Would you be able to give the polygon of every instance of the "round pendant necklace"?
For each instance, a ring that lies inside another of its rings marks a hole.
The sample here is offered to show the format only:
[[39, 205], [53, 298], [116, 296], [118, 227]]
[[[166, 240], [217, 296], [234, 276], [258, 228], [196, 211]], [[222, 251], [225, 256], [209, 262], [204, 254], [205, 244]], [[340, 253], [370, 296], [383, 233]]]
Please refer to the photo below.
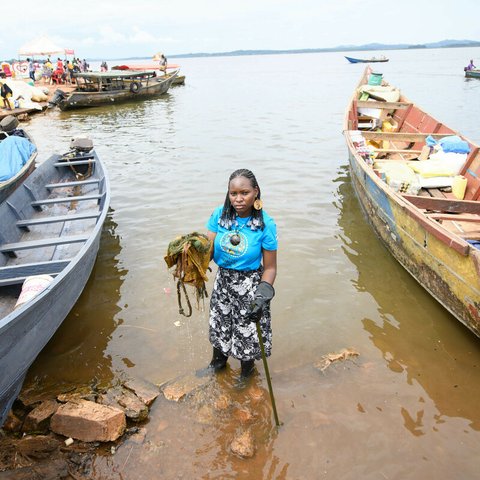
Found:
[[[240, 228], [236, 228], [233, 234], [230, 236], [229, 240], [232, 246], [238, 246], [241, 242], [241, 238], [239, 234], [239, 233], [249, 222], [248, 220], [247, 222], [243, 224]], [[238, 222], [237, 225], [238, 227]]]

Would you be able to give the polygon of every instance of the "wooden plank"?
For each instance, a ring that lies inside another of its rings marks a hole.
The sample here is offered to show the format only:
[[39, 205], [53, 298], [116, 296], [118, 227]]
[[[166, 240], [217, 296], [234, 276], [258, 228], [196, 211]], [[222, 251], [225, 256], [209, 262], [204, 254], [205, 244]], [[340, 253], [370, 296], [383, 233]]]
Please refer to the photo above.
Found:
[[422, 150], [404, 149], [376, 149], [372, 152], [375, 153], [395, 153], [410, 154], [408, 153], [415, 154], [420, 154]]
[[357, 108], [373, 108], [393, 110], [407, 108], [412, 103], [402, 102], [398, 102], [376, 101], [362, 101], [358, 100], [357, 103]]
[[436, 220], [450, 221], [467, 222], [480, 222], [480, 215], [468, 214], [444, 213], [430, 213], [426, 212], [429, 218]]
[[456, 213], [465, 213], [480, 214], [480, 202], [475, 201], [457, 200], [449, 199], [445, 198], [425, 197], [402, 194], [403, 198], [411, 203], [418, 208], [428, 210]]
[[77, 214], [47, 217], [23, 220], [16, 221], [16, 225], [21, 228], [38, 225], [79, 220], [91, 219], [95, 219], [100, 216], [100, 212], [95, 212], [93, 213]]
[[79, 236], [67, 236], [51, 238], [45, 238], [47, 239], [29, 241], [6, 244], [0, 246], [0, 252], [4, 253], [36, 248], [48, 247], [52, 246], [76, 243], [86, 242], [89, 238], [88, 234], [87, 236], [77, 235]]
[[31, 202], [32, 207], [37, 207], [43, 205], [60, 203], [71, 202], [81, 201], [96, 200], [102, 198], [103, 194], [99, 194], [95, 195], [76, 196], [68, 197], [61, 197], [49, 199], [40, 200]]
[[422, 133], [414, 133], [392, 132], [383, 132], [379, 131], [377, 132], [362, 132], [362, 134], [366, 140], [386, 140], [406, 142], [411, 142], [424, 141], [427, 136], [431, 136], [436, 139], [442, 138], [451, 134]]
[[85, 185], [96, 184], [100, 183], [100, 179], [91, 179], [87, 180], [75, 181], [60, 183], [54, 183], [45, 185], [46, 188], [49, 189], [77, 186]]
[[0, 281], [4, 281], [7, 279], [26, 277], [35, 275], [59, 273], [70, 263], [71, 259], [65, 260], [58, 260], [25, 264], [19, 265], [15, 265], [4, 267], [0, 267]]

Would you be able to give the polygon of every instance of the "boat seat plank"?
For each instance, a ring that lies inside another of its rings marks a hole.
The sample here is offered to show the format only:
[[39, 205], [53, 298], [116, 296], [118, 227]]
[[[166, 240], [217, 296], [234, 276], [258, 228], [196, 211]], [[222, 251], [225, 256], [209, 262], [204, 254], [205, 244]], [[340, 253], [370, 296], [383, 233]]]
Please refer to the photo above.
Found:
[[47, 199], [35, 201], [31, 202], [32, 207], [37, 207], [43, 205], [61, 203], [79, 201], [97, 200], [102, 198], [103, 194], [97, 194], [95, 195], [76, 196], [68, 197], [63, 197]]
[[55, 168], [56, 167], [67, 167], [79, 165], [87, 165], [94, 164], [96, 160], [91, 160], [71, 161], [65, 161], [54, 163]]
[[4, 267], [0, 267], [0, 285], [9, 285], [19, 283], [20, 280], [33, 275], [55, 275], [59, 273], [70, 263], [71, 259], [67, 259], [65, 260], [56, 260], [50, 261], [8, 266]]
[[357, 108], [376, 108], [394, 110], [399, 109], [406, 108], [412, 104], [408, 102], [398, 102], [376, 101], [368, 101], [370, 100], [365, 101], [357, 100]]
[[418, 208], [427, 210], [456, 213], [465, 213], [480, 214], [480, 202], [474, 201], [463, 200], [443, 198], [418, 196], [402, 194], [403, 198], [411, 203]]
[[442, 138], [452, 134], [446, 133], [413, 133], [393, 132], [389, 132], [374, 131], [370, 132], [362, 132], [362, 136], [367, 140], [376, 140], [374, 139], [383, 140], [399, 141], [408, 142], [419, 142], [424, 141], [427, 136], [431, 136], [436, 139]]
[[417, 155], [421, 153], [421, 150], [407, 149], [376, 149], [372, 152], [377, 153], [394, 153], [409, 154], [409, 153]]
[[46, 188], [49, 189], [77, 186], [85, 185], [96, 184], [100, 183], [100, 179], [90, 179], [88, 180], [74, 181], [70, 182], [58, 183], [53, 183], [45, 185]]
[[30, 226], [41, 225], [45, 224], [63, 222], [81, 220], [91, 219], [95, 219], [100, 216], [100, 212], [95, 212], [93, 213], [75, 214], [49, 217], [21, 220], [17, 221], [16, 224], [18, 227], [23, 228]]
[[466, 222], [480, 222], [480, 215], [468, 214], [444, 213], [430, 213], [429, 215], [427, 211], [428, 217], [435, 220], [449, 221]]
[[89, 236], [80, 235], [76, 236], [66, 236], [36, 240], [6, 244], [0, 246], [0, 252], [4, 253], [13, 252], [20, 250], [24, 250], [29, 249], [47, 247], [68, 244], [86, 242], [89, 238]]

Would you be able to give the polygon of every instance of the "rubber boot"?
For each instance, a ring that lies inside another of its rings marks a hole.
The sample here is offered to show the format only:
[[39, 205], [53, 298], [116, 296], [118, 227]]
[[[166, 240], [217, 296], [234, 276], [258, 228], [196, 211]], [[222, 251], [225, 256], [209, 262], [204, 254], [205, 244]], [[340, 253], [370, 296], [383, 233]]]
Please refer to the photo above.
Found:
[[227, 364], [228, 356], [224, 355], [222, 351], [214, 346], [213, 350], [213, 354], [212, 359], [208, 367], [212, 369], [216, 372], [217, 372], [225, 368]]
[[243, 361], [242, 359], [241, 364], [241, 379], [245, 379], [250, 377], [254, 371], [255, 367], [255, 360], [251, 360]]

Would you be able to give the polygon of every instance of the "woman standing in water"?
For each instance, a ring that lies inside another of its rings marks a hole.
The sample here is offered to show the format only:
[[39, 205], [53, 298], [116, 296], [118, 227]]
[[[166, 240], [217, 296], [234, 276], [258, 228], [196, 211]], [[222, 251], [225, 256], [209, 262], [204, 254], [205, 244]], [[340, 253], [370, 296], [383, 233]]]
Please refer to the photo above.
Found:
[[261, 359], [261, 352], [257, 336], [255, 321], [260, 323], [266, 356], [270, 356], [272, 343], [270, 301], [275, 295], [273, 286], [276, 275], [277, 241], [276, 226], [273, 220], [262, 208], [261, 193], [260, 188], [254, 175], [250, 170], [241, 169], [231, 173], [224, 205], [215, 209], [207, 224], [209, 238], [214, 243], [213, 258], [218, 267], [210, 303], [209, 338], [213, 348], [213, 357], [209, 366], [216, 371], [225, 368], [229, 355], [241, 361], [241, 375], [245, 378], [252, 374], [255, 360]]

